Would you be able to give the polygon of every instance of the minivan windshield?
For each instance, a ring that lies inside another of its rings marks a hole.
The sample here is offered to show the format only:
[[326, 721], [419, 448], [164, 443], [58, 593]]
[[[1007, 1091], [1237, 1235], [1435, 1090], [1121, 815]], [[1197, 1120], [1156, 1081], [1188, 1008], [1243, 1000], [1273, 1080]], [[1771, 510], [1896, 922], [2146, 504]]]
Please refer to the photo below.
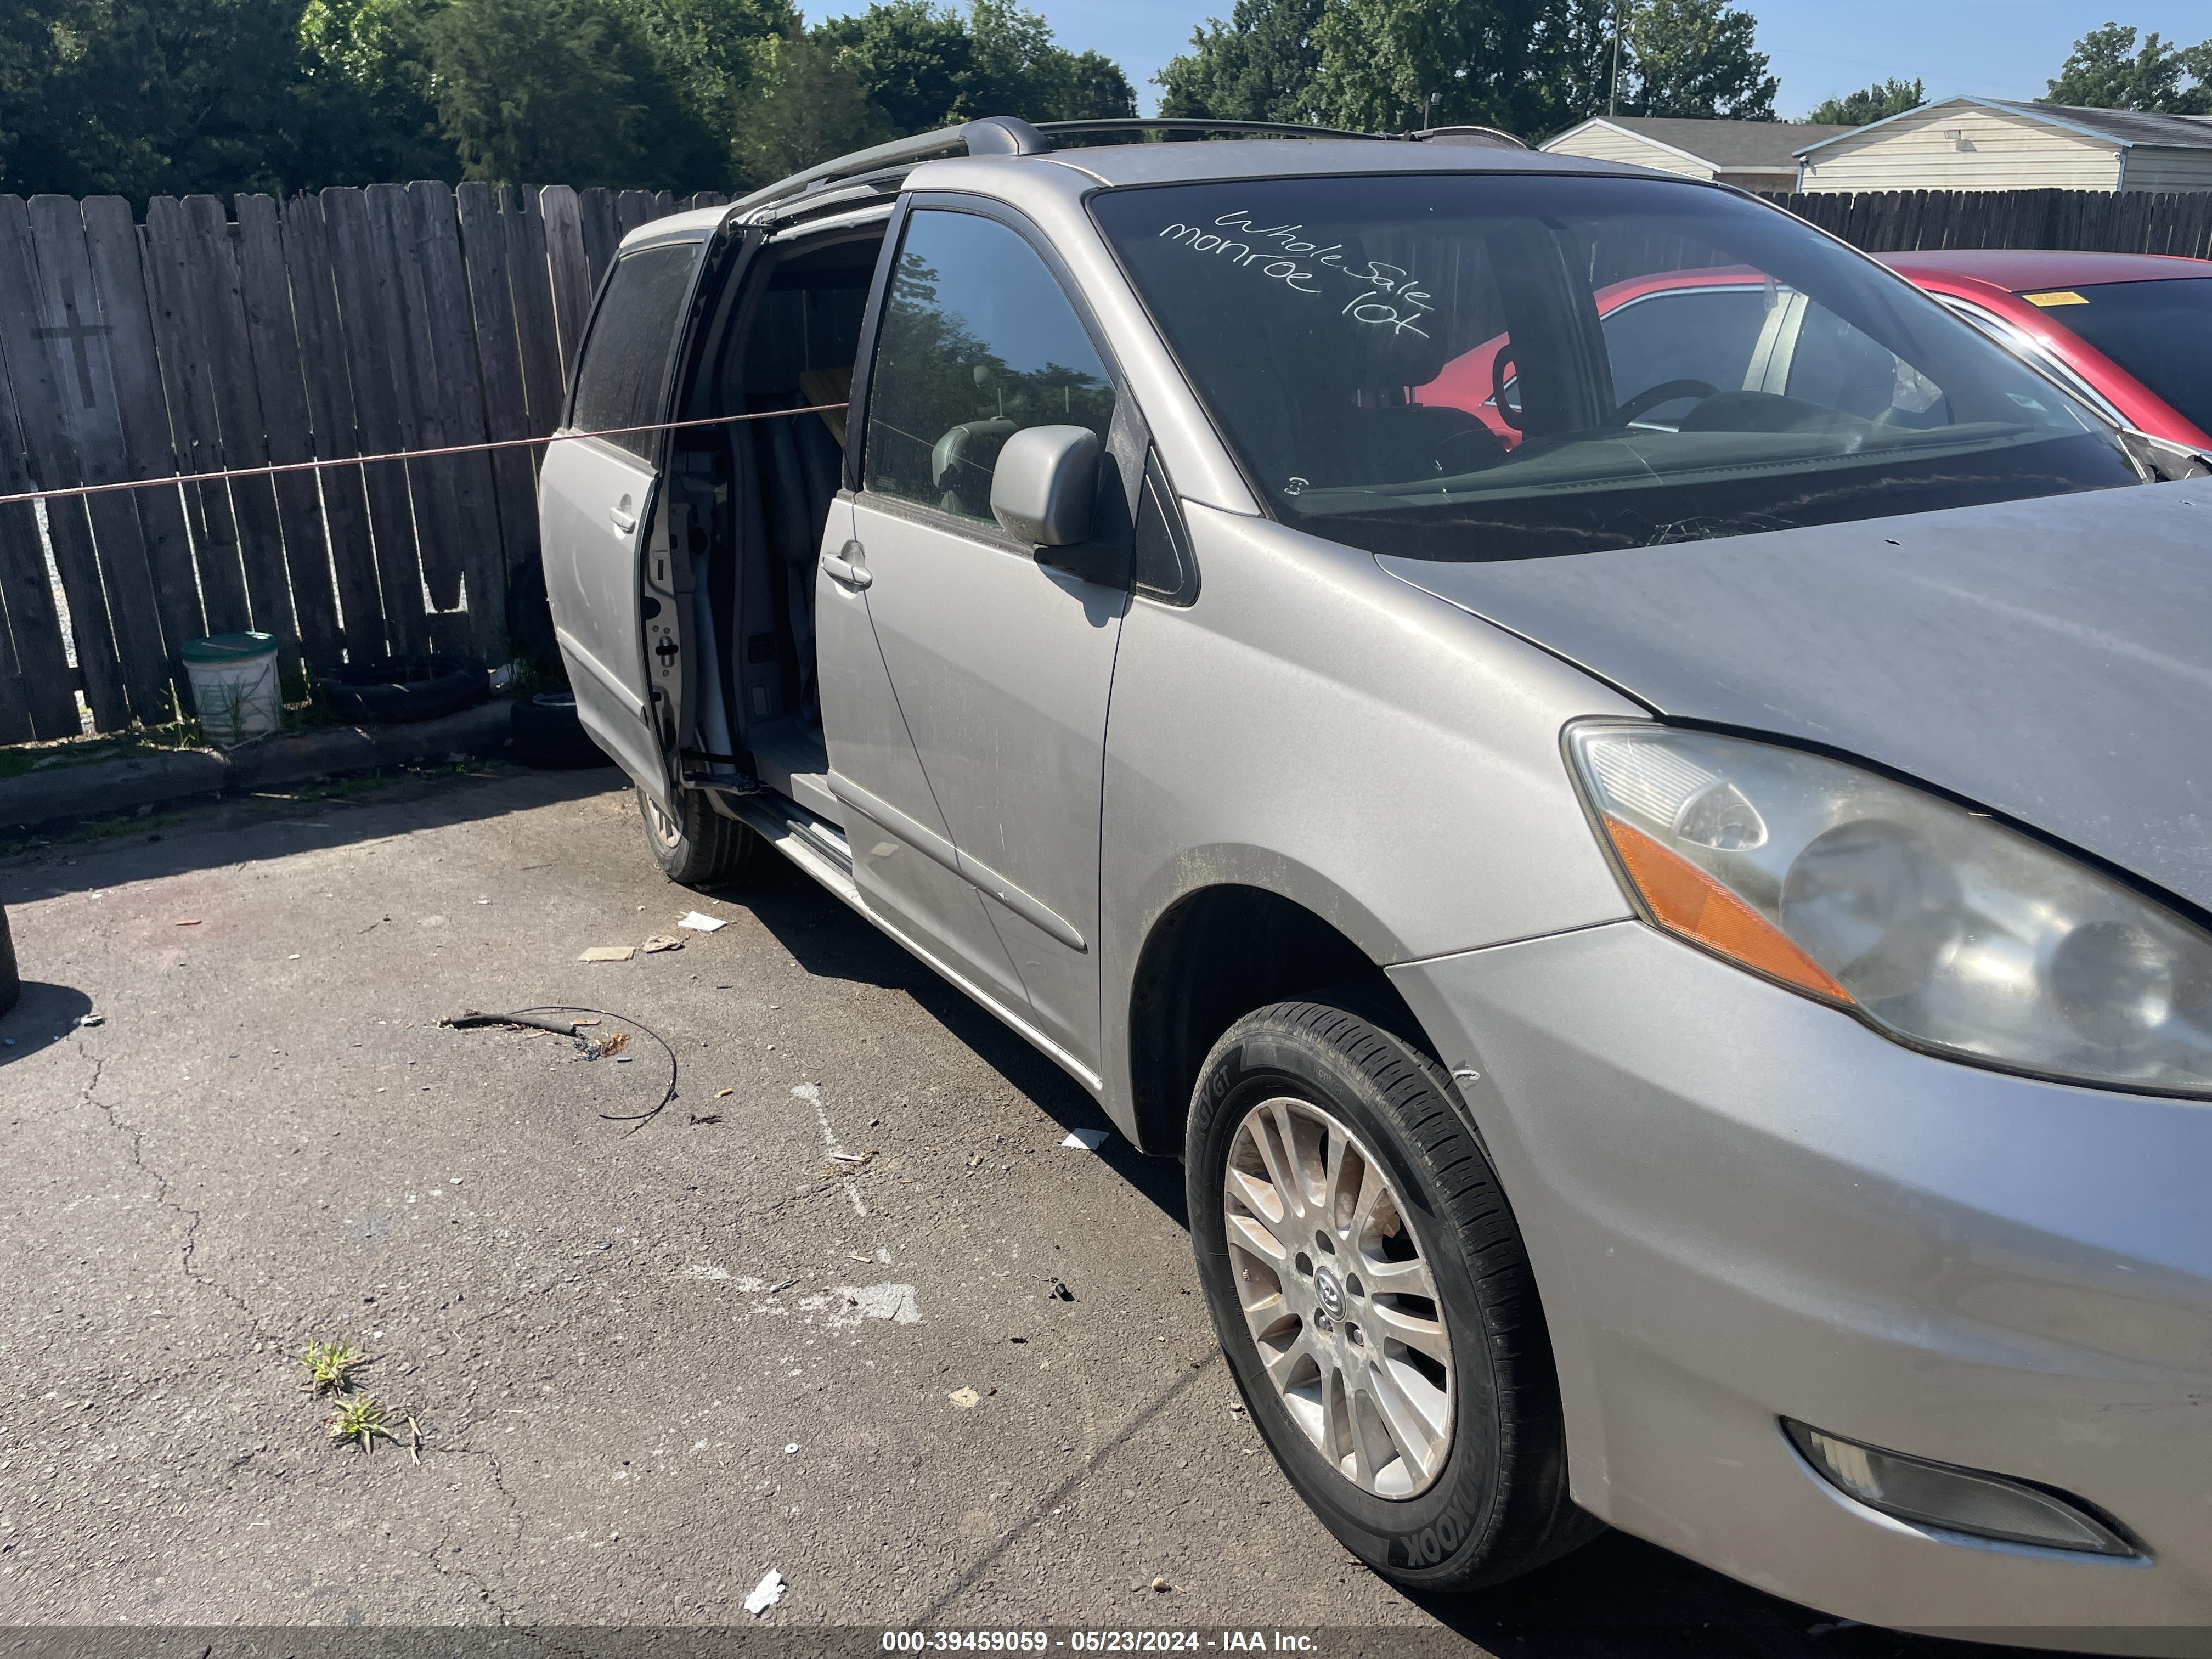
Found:
[[1558, 174], [1464, 173], [1285, 179], [1131, 188], [1097, 193], [1091, 207], [1158, 325], [1272, 514], [1312, 533], [1375, 550], [1451, 561], [1516, 558], [1724, 536], [2136, 483], [2112, 429], [2063, 392], [1909, 285], [1788, 216], [1732, 193], [1686, 182]]

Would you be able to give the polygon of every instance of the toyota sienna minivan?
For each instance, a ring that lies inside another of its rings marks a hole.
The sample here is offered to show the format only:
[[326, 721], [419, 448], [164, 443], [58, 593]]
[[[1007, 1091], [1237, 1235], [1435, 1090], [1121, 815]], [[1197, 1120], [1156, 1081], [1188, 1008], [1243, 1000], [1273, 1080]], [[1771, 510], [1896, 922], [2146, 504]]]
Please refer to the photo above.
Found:
[[583, 721], [635, 781], [652, 854], [678, 882], [732, 882], [776, 850], [1056, 1060], [1142, 1151], [1184, 1159], [1197, 1273], [1237, 1385], [1289, 1479], [1348, 1550], [1412, 1590], [1493, 1585], [1615, 1526], [1762, 1588], [1857, 1620], [2118, 1651], [2200, 1651], [2212, 1613], [2212, 486], [2201, 458], [2118, 428], [1907, 282], [1784, 212], [1729, 189], [1447, 130], [1404, 139], [1172, 123], [1046, 126], [996, 118], [836, 161], [736, 203], [633, 231], [600, 289], [565, 428], [544, 464], [541, 517], [552, 610]]

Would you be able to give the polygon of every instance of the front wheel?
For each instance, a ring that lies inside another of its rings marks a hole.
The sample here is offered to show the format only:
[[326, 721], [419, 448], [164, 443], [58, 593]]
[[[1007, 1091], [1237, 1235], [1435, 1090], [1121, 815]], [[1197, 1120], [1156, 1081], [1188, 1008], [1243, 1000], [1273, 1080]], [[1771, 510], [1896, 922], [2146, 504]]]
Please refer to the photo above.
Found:
[[1322, 1003], [1285, 1003], [1248, 1015], [1215, 1045], [1197, 1086], [1186, 1145], [1189, 1212], [1198, 1264], [1216, 1330], [1253, 1419], [1299, 1494], [1343, 1544], [1381, 1573], [1409, 1588], [1450, 1592], [1498, 1583], [1567, 1552], [1603, 1529], [1568, 1499], [1564, 1434], [1547, 1334], [1518, 1231], [1494, 1173], [1433, 1060], [1352, 1011]]
[[649, 843], [657, 863], [671, 880], [686, 885], [701, 886], [731, 881], [752, 872], [763, 854], [763, 842], [749, 826], [720, 814], [697, 790], [684, 790], [675, 799], [673, 813], [665, 810], [641, 787], [637, 793]]

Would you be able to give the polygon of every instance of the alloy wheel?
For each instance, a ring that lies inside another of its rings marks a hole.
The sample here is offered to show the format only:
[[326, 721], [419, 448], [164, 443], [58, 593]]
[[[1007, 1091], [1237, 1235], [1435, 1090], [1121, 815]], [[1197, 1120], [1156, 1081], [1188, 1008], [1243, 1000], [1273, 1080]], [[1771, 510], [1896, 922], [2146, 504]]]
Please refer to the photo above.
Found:
[[1387, 1498], [1412, 1498], [1435, 1483], [1452, 1445], [1455, 1395], [1450, 1343], [1436, 1284], [1395, 1187], [1361, 1139], [1328, 1111], [1305, 1099], [1278, 1096], [1253, 1107], [1234, 1133], [1222, 1189], [1230, 1262], [1244, 1319], [1267, 1374], [1290, 1417], [1342, 1476], [1364, 1491]]

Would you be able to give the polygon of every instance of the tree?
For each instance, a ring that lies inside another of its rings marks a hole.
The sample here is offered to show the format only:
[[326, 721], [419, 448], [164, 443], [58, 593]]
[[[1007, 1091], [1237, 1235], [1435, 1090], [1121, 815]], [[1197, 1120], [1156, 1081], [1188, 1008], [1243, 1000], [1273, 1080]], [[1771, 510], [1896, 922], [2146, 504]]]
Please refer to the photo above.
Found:
[[432, 9], [421, 0], [309, 0], [300, 19], [299, 32], [308, 100], [315, 112], [313, 157], [303, 171], [319, 185], [454, 176], [458, 165], [453, 147], [441, 130], [422, 25]]
[[1772, 121], [1778, 80], [1768, 73], [1769, 58], [1755, 48], [1755, 18], [1721, 0], [1640, 0], [1629, 16], [1626, 58], [1633, 64], [1633, 97], [1627, 88], [1628, 61], [1624, 63], [1621, 111], [1642, 116]]
[[0, 175], [9, 190], [83, 194], [113, 192], [142, 199], [149, 194], [282, 189], [297, 176], [303, 131], [309, 126], [293, 31], [298, 0], [11, 0], [0, 14]]
[[793, 25], [774, 42], [756, 67], [754, 94], [741, 113], [733, 147], [733, 181], [740, 191], [758, 188], [831, 157], [867, 146], [885, 137], [884, 120], [835, 46]]
[[1917, 78], [1909, 82], [1891, 77], [1839, 98], [1832, 97], [1815, 106], [1804, 118], [1810, 124], [1862, 125], [1901, 114], [1925, 102], [1923, 83]]
[[1193, 33], [1190, 52], [1169, 59], [1154, 80], [1163, 88], [1160, 113], [1164, 117], [1316, 123], [1322, 118], [1316, 88], [1321, 55], [1314, 36], [1327, 0], [1237, 0], [1227, 25], [1214, 18]]
[[423, 25], [441, 121], [470, 179], [623, 187], [648, 183], [649, 124], [667, 118], [665, 106], [656, 108], [655, 64], [610, 0], [453, 0]]
[[836, 50], [891, 131], [901, 134], [927, 131], [950, 121], [973, 74], [974, 42], [960, 16], [924, 0], [879, 0], [861, 15], [830, 20], [816, 31], [817, 38]]
[[921, 0], [878, 0], [862, 15], [830, 20], [816, 30], [816, 38], [836, 50], [892, 132], [918, 133], [987, 114], [1013, 114], [1033, 119], [1111, 118], [1134, 115], [1135, 93], [1118, 65], [1097, 52], [1072, 53], [1054, 42], [1048, 21], [1012, 0], [975, 0], [966, 15]]
[[1328, 124], [1358, 130], [1395, 131], [1449, 124], [1485, 124], [1518, 132], [1541, 127], [1553, 104], [1542, 79], [1544, 24], [1553, 0], [1330, 0], [1313, 33], [1321, 59], [1316, 84], [1322, 113]]
[[[2212, 40], [2186, 49], [2168, 45], [2154, 30], [2143, 37], [2139, 50], [2136, 28], [2110, 22], [2076, 40], [2057, 77], [2047, 82], [2047, 101], [2063, 105], [2191, 114], [2212, 113]], [[2182, 85], [2185, 76], [2195, 84]]]

